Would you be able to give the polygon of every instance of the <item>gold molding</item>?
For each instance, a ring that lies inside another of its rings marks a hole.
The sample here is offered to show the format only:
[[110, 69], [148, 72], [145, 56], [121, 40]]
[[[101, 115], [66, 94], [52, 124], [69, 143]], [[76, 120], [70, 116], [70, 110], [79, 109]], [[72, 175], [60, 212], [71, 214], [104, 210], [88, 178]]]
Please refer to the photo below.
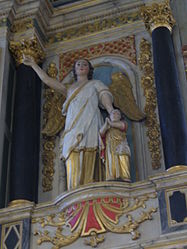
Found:
[[185, 192], [186, 188], [182, 188], [176, 187], [178, 188], [174, 188], [166, 190], [165, 193], [166, 208], [168, 220], [166, 221], [168, 221], [168, 225], [169, 227], [178, 226], [185, 224], [187, 224], [187, 218], [186, 216], [182, 222], [177, 222], [176, 220], [172, 220], [171, 217], [170, 203], [169, 198], [170, 197], [175, 193], [173, 192], [179, 191], [179, 192], [184, 194], [185, 195], [186, 203], [187, 206], [187, 193]]
[[28, 200], [22, 199], [18, 199], [16, 200], [11, 201], [8, 205], [8, 207], [16, 207], [26, 205], [31, 205], [32, 203], [32, 205], [35, 203]]
[[140, 43], [140, 55], [138, 60], [139, 62], [140, 68], [143, 72], [143, 76], [141, 78], [141, 83], [144, 91], [144, 95], [146, 99], [146, 101], [144, 109], [144, 113], [145, 113], [147, 118], [146, 119], [145, 123], [147, 127], [148, 145], [149, 150], [151, 154], [152, 163], [152, 167], [153, 169], [157, 169], [161, 167], [161, 152], [160, 143], [161, 145], [160, 136], [160, 129], [156, 113], [157, 102], [156, 95], [156, 90], [154, 84], [154, 75], [152, 59], [151, 45], [148, 41], [143, 38], [142, 39]]
[[[36, 29], [38, 32], [38, 34], [41, 34], [41, 30], [39, 30], [38, 26], [42, 27], [42, 29], [45, 34], [45, 47], [47, 47], [54, 43], [59, 42], [73, 40], [79, 38], [91, 36], [114, 29], [119, 28], [132, 23], [140, 21], [139, 11], [136, 11], [128, 13], [116, 12], [116, 14], [112, 13], [109, 14], [107, 13], [101, 16], [100, 15], [92, 17], [88, 19], [82, 20], [77, 23], [74, 22], [67, 26], [67, 25], [62, 24], [49, 27], [43, 24], [43, 20], [40, 16], [37, 27], [34, 21], [34, 17], [30, 15], [26, 15], [13, 21], [10, 28], [12, 35], [16, 35], [21, 34], [24, 38], [24, 33], [28, 30]], [[5, 17], [2, 21], [2, 26], [8, 21]], [[0, 21], [0, 27], [1, 25], [1, 19]]]
[[150, 6], [147, 6], [141, 7], [140, 12], [141, 17], [142, 17], [145, 24], [146, 29], [151, 33], [157, 28], [160, 27], [164, 27], [168, 28], [170, 32], [171, 32], [174, 25], [175, 25], [175, 21], [172, 15], [171, 9], [170, 7], [169, 0], [164, 1], [166, 2], [160, 3], [155, 3]]
[[86, 36], [92, 35], [96, 33], [100, 33], [107, 30], [112, 29], [123, 26], [123, 25], [130, 24], [136, 21], [140, 21], [139, 12], [132, 12], [134, 13], [126, 14], [127, 13], [110, 18], [104, 18], [92, 21], [92, 22], [81, 25], [64, 30], [64, 31], [51, 34], [47, 39], [48, 39], [48, 44], [52, 44], [56, 42], [66, 41], [68, 40]]
[[34, 58], [35, 62], [38, 63], [42, 61], [44, 59], [45, 55], [43, 49], [40, 44], [39, 41], [35, 35], [34, 37], [27, 39], [28, 40], [23, 39], [19, 41], [10, 41], [9, 48], [12, 53], [14, 58], [15, 58], [17, 65], [21, 64], [23, 61], [23, 54], [28, 55], [29, 55]]

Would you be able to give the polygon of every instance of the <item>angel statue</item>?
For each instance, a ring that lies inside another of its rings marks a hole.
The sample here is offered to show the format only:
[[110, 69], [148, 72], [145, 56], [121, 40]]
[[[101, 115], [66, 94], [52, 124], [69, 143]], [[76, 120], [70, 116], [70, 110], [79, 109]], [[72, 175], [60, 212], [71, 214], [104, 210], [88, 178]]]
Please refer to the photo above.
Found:
[[[93, 80], [93, 67], [89, 61], [85, 59], [80, 59], [75, 62], [73, 66], [74, 82], [71, 86], [67, 88], [66, 85], [61, 83], [57, 80], [48, 76], [45, 71], [44, 71], [37, 65], [32, 57], [24, 55], [23, 58], [23, 63], [26, 65], [31, 66], [45, 84], [62, 94], [62, 99], [65, 98], [62, 108], [62, 115], [66, 117], [64, 130], [62, 134], [62, 157], [65, 161], [67, 177], [67, 189], [69, 190], [88, 183], [92, 183], [94, 180], [94, 173], [96, 158], [96, 154], [99, 149], [99, 132], [103, 124], [103, 118], [101, 114], [100, 108], [105, 109], [110, 117], [115, 109], [113, 106], [113, 97], [111, 92], [105, 84], [99, 80]], [[142, 114], [138, 116], [138, 119], [142, 119]], [[58, 105], [56, 109], [60, 109]], [[55, 128], [55, 130], [60, 130]], [[115, 90], [114, 93], [116, 95]]]
[[92, 79], [93, 73], [93, 68], [90, 62], [85, 59], [80, 59], [74, 63], [73, 70], [75, 81], [71, 87], [67, 90], [64, 84], [62, 84], [55, 79], [49, 77], [35, 62], [30, 56], [24, 56], [23, 60], [23, 64], [31, 66], [45, 84], [62, 93], [67, 98], [63, 105], [62, 114], [66, 116], [65, 129], [63, 135], [63, 143], [62, 154], [65, 161], [67, 174], [67, 189], [69, 190], [85, 184], [93, 182], [94, 169], [96, 157], [96, 153], [98, 148], [98, 138], [99, 130], [103, 122], [99, 107], [99, 104], [102, 108], [106, 109], [109, 114], [114, 110], [112, 103], [112, 95], [106, 86], [100, 81]]

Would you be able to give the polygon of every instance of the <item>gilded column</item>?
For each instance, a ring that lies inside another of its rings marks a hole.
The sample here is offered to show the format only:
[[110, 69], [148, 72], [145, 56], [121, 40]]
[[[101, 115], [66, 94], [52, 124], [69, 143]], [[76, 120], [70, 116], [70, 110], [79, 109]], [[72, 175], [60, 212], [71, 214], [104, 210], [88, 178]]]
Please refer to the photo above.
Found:
[[36, 37], [26, 40], [22, 40], [18, 42], [10, 42], [10, 49], [15, 59], [18, 66], [16, 74], [16, 85], [14, 110], [12, 146], [10, 172], [10, 205], [22, 203], [29, 201], [37, 201], [38, 183], [39, 153], [40, 129], [40, 103], [41, 87], [40, 80], [34, 71], [29, 67], [22, 64], [21, 65], [23, 53], [32, 56], [38, 63], [43, 57], [43, 51]]
[[147, 29], [152, 35], [153, 54], [155, 79], [157, 94], [158, 105], [162, 138], [166, 169], [180, 165], [183, 169], [187, 163], [187, 129], [183, 105], [180, 92], [180, 87], [173, 44], [171, 34], [175, 21], [172, 16], [171, 10], [169, 5], [169, 1], [159, 4], [155, 3], [150, 6], [146, 6], [141, 9], [141, 15], [143, 18]]

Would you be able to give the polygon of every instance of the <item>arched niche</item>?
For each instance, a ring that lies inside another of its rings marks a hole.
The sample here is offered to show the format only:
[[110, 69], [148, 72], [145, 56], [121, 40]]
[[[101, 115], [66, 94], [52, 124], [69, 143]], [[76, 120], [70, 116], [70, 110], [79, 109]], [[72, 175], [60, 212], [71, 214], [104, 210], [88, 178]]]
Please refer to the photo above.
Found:
[[[150, 153], [148, 147], [147, 143], [148, 139], [146, 133], [146, 127], [144, 121], [140, 122], [136, 122], [125, 119], [128, 121], [129, 125], [127, 136], [128, 141], [129, 141], [132, 153], [131, 168], [132, 182], [146, 180], [146, 178], [150, 175], [151, 161]], [[112, 72], [121, 72], [127, 76], [129, 80], [132, 87], [134, 97], [139, 108], [143, 111], [145, 103], [145, 99], [143, 95], [143, 91], [141, 87], [140, 80], [141, 73], [140, 72], [139, 67], [123, 57], [121, 56], [109, 55], [107, 56], [102, 56], [95, 58], [89, 59], [94, 67], [95, 71], [94, 78], [102, 80], [104, 83], [108, 84], [103, 77], [99, 77], [99, 71], [108, 68]], [[66, 186], [65, 165], [59, 158], [60, 153], [59, 148], [60, 138], [61, 132], [56, 138], [56, 145], [55, 150], [56, 156], [54, 168], [55, 169], [55, 173], [53, 181], [53, 187], [52, 191], [40, 194], [42, 201], [53, 199], [60, 194], [66, 190]], [[67, 76], [63, 79], [62, 83], [66, 83], [73, 82], [73, 75], [70, 71]], [[109, 78], [111, 76], [106, 76]]]

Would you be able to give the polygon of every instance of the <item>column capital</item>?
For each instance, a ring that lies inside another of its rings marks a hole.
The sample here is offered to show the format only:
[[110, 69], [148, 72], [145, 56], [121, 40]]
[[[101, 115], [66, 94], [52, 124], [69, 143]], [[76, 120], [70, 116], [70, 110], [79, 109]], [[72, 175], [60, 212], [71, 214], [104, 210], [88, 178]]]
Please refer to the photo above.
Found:
[[160, 27], [164, 27], [168, 28], [170, 32], [171, 32], [174, 25], [175, 25], [175, 21], [172, 15], [171, 9], [170, 7], [169, 0], [164, 1], [166, 2], [160, 3], [153, 3], [153, 4], [149, 6], [145, 6], [140, 9], [141, 13], [141, 17], [143, 18], [145, 25], [146, 29], [151, 33], [157, 28]]
[[9, 48], [12, 53], [12, 54], [16, 61], [17, 65], [21, 64], [23, 60], [23, 54], [32, 56], [37, 64], [38, 63], [39, 63], [44, 59], [45, 55], [44, 51], [39, 41], [35, 35], [33, 37], [26, 39], [22, 39], [18, 41], [10, 41]]

